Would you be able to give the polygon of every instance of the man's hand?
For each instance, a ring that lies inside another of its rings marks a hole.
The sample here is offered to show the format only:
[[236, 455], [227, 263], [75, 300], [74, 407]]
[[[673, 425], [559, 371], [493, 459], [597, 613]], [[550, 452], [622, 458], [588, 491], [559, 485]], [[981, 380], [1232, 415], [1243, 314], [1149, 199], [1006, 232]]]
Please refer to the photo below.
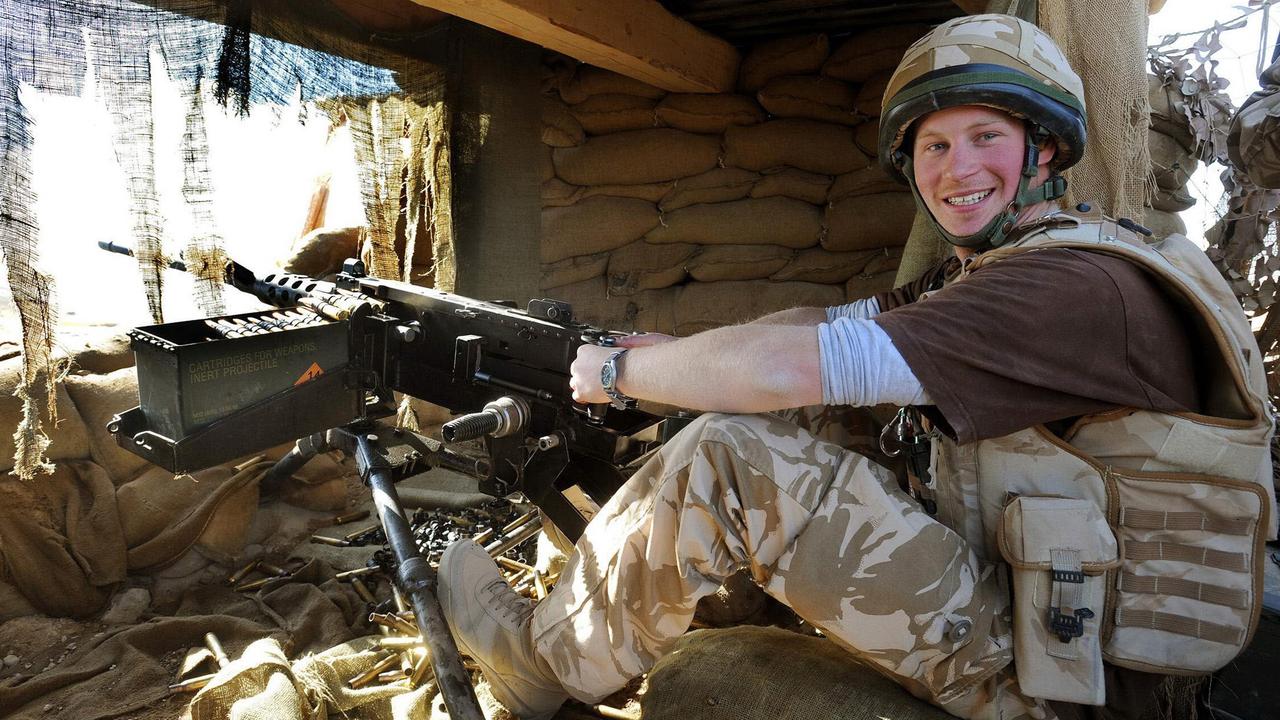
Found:
[[612, 353], [616, 352], [619, 348], [585, 344], [579, 346], [576, 358], [571, 366], [569, 385], [572, 391], [573, 400], [578, 403], [587, 404], [608, 403], [611, 399], [604, 393], [601, 383], [601, 369], [604, 363]]
[[610, 400], [601, 387], [601, 368], [611, 354], [622, 348], [637, 348], [663, 344], [677, 339], [673, 336], [657, 333], [644, 333], [636, 335], [619, 336], [614, 347], [587, 345], [580, 346], [575, 360], [571, 367], [570, 387], [573, 391], [573, 399], [579, 403], [608, 403]]

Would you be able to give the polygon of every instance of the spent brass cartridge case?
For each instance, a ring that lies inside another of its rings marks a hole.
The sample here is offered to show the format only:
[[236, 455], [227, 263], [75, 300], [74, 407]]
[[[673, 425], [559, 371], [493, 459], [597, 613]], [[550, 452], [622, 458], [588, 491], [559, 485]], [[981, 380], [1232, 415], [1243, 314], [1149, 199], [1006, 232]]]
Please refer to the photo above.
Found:
[[310, 542], [317, 544], [321, 544], [338, 547], [348, 547], [352, 544], [345, 539], [328, 537], [319, 535], [311, 535]]
[[423, 639], [419, 636], [395, 636], [379, 638], [377, 642], [379, 646], [389, 650], [409, 650], [418, 648], [423, 646]]
[[379, 525], [371, 525], [349, 533], [345, 535], [343, 539], [349, 542], [353, 541], [361, 536], [371, 532], [379, 528]]
[[272, 577], [267, 577], [243, 583], [242, 583], [234, 588], [237, 592], [245, 592], [260, 589], [270, 582], [280, 578]]
[[205, 644], [213, 656], [219, 668], [225, 667], [230, 664], [230, 660], [223, 648], [218, 638], [211, 632], [205, 634], [204, 639]]
[[370, 510], [364, 509], [334, 516], [330, 521], [332, 525], [342, 525], [364, 519], [370, 516]]
[[359, 577], [376, 573], [381, 570], [376, 567], [364, 567], [336, 573], [334, 577], [340, 581], [344, 581]]
[[417, 660], [410, 675], [410, 686], [416, 688], [421, 684], [424, 679], [431, 670], [430, 657], [425, 651]]
[[396, 623], [401, 632], [411, 636], [420, 636], [420, 631], [415, 622], [407, 619], [400, 614], [390, 615]]
[[381, 683], [388, 684], [408, 679], [409, 675], [402, 669], [398, 669], [394, 670], [389, 670], [381, 673], [377, 676], [377, 680]]
[[368, 586], [358, 577], [352, 577], [351, 583], [357, 595], [365, 602], [371, 604], [376, 604], [376, 599]]
[[541, 529], [541, 520], [536, 518], [520, 526], [506, 538], [488, 545], [485, 549], [491, 557], [496, 557], [501, 555], [536, 535]]
[[265, 562], [258, 562], [258, 569], [265, 573], [278, 577], [287, 577], [293, 573], [278, 566]]
[[541, 572], [534, 570], [533, 573], [534, 587], [536, 599], [540, 600], [545, 599], [548, 593], [548, 589], [544, 578]]
[[377, 678], [379, 674], [387, 670], [399, 660], [399, 654], [392, 654], [383, 659], [367, 670], [349, 679], [348, 684], [353, 688], [359, 688]]
[[368, 618], [373, 623], [387, 627], [407, 635], [415, 637], [419, 635], [419, 631], [417, 627], [397, 615], [380, 613], [371, 613]]
[[213, 678], [215, 674], [209, 674], [191, 678], [168, 686], [169, 692], [187, 692], [196, 691], [206, 686]]
[[597, 704], [589, 706], [591, 710], [601, 717], [607, 720], [640, 720], [639, 716], [627, 713], [619, 709], [604, 705]]
[[494, 558], [497, 564], [515, 572], [532, 572], [533, 568], [526, 564], [504, 556], [499, 556]]
[[502, 534], [508, 534], [520, 527], [538, 516], [538, 510], [535, 509], [524, 514], [518, 517], [502, 528]]
[[236, 585], [246, 576], [257, 568], [258, 561], [254, 560], [234, 572], [226, 578], [226, 584], [232, 586]]

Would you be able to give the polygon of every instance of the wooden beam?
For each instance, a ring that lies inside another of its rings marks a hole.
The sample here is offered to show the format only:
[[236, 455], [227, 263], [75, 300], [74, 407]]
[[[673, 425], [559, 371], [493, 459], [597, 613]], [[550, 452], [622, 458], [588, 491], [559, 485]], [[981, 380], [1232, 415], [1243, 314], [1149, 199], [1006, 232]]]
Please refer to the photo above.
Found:
[[415, 32], [423, 30], [448, 17], [448, 14], [408, 1], [388, 2], [384, 0], [333, 0], [333, 5], [342, 13], [354, 21], [364, 30], [378, 32]]
[[740, 57], [732, 45], [670, 14], [655, 0], [462, 0], [412, 0], [419, 3], [604, 68], [673, 92], [730, 92], [734, 87]]
[[988, 10], [989, 0], [952, 0], [955, 4], [968, 14], [985, 14]]

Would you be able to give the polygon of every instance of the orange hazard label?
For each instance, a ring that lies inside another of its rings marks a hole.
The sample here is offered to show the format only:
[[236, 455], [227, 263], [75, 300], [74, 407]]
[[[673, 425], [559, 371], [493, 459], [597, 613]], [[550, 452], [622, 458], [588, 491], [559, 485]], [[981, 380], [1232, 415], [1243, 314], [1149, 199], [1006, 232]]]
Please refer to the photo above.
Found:
[[321, 375], [324, 371], [317, 363], [313, 362], [309, 368], [295, 381], [294, 385], [297, 386], [312, 380]]

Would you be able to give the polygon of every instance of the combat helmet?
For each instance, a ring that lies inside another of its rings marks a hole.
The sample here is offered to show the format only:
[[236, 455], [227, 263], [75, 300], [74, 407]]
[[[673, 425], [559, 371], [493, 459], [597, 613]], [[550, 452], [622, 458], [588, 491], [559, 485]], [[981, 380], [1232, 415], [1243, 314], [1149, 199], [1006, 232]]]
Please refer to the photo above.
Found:
[[[1052, 38], [1032, 24], [1009, 15], [988, 14], [959, 17], [941, 25], [910, 46], [891, 78], [883, 96], [878, 143], [879, 159], [887, 174], [911, 186], [918, 207], [951, 244], [976, 248], [997, 247], [1005, 242], [1021, 209], [1036, 202], [1055, 199], [1065, 194], [1066, 182], [1057, 172], [1076, 163], [1081, 158], [1087, 135], [1083, 85]], [[982, 105], [1002, 110], [1028, 123], [1027, 148], [1017, 193], [1009, 206], [976, 234], [956, 237], [942, 228], [925, 205], [914, 180], [908, 137], [913, 123], [931, 112], [961, 105]], [[1051, 136], [1058, 144], [1048, 180], [1040, 187], [1030, 190], [1029, 183], [1035, 177], [1039, 154], [1038, 145]]]

